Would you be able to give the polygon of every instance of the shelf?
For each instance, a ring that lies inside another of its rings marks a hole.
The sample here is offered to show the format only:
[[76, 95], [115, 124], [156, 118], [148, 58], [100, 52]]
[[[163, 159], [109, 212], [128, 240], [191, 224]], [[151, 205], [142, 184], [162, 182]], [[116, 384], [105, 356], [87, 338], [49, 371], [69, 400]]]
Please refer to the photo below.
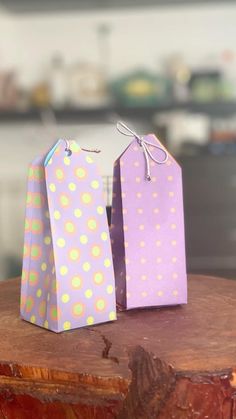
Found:
[[184, 103], [168, 102], [151, 107], [127, 107], [113, 106], [101, 108], [77, 109], [69, 108], [45, 110], [33, 109], [25, 111], [0, 111], [0, 123], [17, 122], [40, 122], [44, 116], [48, 119], [50, 118], [50, 114], [52, 111], [52, 117], [56, 119], [57, 122], [68, 123], [94, 122], [99, 123], [109, 122], [112, 123], [120, 118], [127, 118], [149, 120], [157, 113], [167, 111], [184, 110], [196, 113], [203, 113], [210, 116], [224, 116], [236, 114], [236, 101], [224, 101], [220, 102], [212, 102], [198, 103], [190, 102]]
[[[145, 0], [145, 7], [143, 0], [86, 0], [88, 1], [80, 0], [49, 0], [40, 2], [36, 0], [0, 0], [0, 6], [4, 7], [8, 11], [14, 13], [25, 13], [38, 12], [45, 13], [59, 11], [65, 11], [82, 10], [91, 11], [104, 9], [113, 10], [125, 8], [162, 7], [170, 6], [172, 7], [184, 5], [191, 6], [197, 4], [201, 4], [205, 5], [206, 3], [213, 4], [225, 4], [224, 0]], [[228, 4], [230, 2], [234, 3], [234, 0], [227, 0]]]

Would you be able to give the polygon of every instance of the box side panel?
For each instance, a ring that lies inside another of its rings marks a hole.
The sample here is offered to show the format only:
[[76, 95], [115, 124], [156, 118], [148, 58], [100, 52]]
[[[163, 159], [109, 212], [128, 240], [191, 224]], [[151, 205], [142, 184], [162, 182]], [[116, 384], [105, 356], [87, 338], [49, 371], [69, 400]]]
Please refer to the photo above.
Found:
[[30, 166], [29, 174], [25, 228], [24, 259], [23, 263], [22, 286], [21, 294], [23, 299], [22, 303], [21, 314], [24, 319], [43, 327], [48, 327], [48, 319], [47, 308], [49, 300], [54, 300], [56, 295], [55, 290], [55, 273], [53, 252], [50, 221], [49, 216], [47, 194], [45, 182], [45, 173], [44, 168], [40, 159]]

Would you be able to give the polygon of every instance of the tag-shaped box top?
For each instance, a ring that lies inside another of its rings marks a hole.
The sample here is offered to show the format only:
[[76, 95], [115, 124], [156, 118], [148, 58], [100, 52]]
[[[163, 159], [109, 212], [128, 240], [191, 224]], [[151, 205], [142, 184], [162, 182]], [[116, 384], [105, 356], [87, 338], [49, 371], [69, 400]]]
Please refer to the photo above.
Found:
[[[166, 163], [158, 164], [148, 155], [151, 173], [151, 182], [146, 179], [147, 161], [143, 149], [135, 138], [114, 164], [113, 194], [111, 228], [111, 236], [116, 284], [116, 292], [117, 302], [124, 308], [128, 308], [182, 304], [187, 302], [187, 286], [185, 252], [184, 221], [182, 187], [182, 177], [181, 168], [169, 153]], [[156, 157], [163, 157], [163, 152], [155, 146], [163, 147], [154, 135], [148, 135], [142, 138], [154, 145], [148, 145], [149, 152]]]

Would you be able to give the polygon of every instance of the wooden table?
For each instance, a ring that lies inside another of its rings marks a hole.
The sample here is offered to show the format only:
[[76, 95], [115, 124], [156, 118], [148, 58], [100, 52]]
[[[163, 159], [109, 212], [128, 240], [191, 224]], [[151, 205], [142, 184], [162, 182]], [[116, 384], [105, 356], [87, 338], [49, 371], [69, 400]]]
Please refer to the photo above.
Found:
[[136, 310], [120, 313], [116, 322], [65, 332], [58, 335], [25, 322], [19, 318], [19, 279], [4, 281], [0, 285], [0, 418], [9, 419], [100, 419], [153, 419], [211, 418], [215, 419], [236, 418], [236, 281], [198, 276], [189, 276], [189, 305], [157, 309]]

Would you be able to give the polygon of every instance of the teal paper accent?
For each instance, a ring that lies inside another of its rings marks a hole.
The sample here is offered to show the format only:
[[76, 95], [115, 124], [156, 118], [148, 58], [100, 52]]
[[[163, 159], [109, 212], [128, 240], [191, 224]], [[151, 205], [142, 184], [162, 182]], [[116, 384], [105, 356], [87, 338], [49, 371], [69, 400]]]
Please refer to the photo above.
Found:
[[53, 155], [61, 140], [59, 139], [57, 142], [49, 152], [46, 157], [44, 163], [44, 167], [46, 167], [49, 161]]

